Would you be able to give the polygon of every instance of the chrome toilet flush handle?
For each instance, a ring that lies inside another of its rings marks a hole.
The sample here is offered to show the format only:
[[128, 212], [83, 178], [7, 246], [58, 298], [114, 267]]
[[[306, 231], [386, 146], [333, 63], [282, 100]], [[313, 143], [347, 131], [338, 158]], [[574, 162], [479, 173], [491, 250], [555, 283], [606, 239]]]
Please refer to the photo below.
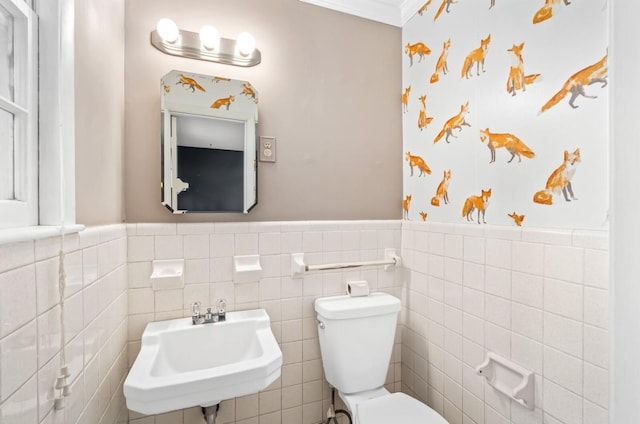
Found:
[[318, 319], [317, 318], [317, 323], [320, 329], [325, 329], [325, 323], [321, 321]]

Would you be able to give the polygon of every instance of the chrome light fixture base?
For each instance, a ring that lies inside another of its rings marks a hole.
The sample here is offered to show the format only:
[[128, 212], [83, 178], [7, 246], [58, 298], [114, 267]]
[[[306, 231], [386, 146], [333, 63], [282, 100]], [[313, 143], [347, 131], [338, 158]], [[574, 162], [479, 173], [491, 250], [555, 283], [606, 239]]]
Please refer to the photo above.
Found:
[[198, 33], [183, 30], [179, 30], [177, 41], [170, 43], [164, 40], [159, 34], [157, 30], [151, 31], [151, 44], [157, 49], [164, 53], [176, 56], [214, 62], [231, 65], [245, 67], [255, 66], [261, 62], [261, 54], [258, 49], [254, 49], [252, 53], [245, 55], [241, 54], [237, 48], [237, 44], [235, 40], [220, 37], [218, 46], [210, 50], [202, 46]]

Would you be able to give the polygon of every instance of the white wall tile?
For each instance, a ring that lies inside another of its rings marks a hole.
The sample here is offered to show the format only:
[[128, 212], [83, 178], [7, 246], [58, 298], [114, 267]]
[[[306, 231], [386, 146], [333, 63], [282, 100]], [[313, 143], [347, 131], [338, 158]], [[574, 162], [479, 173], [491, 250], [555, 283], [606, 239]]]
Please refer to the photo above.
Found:
[[0, 422], [8, 424], [37, 423], [38, 419], [38, 410], [35, 406], [37, 405], [37, 379], [35, 375], [24, 384], [24, 385], [5, 401], [0, 409]]
[[582, 398], [576, 394], [571, 392], [552, 382], [545, 379], [543, 385], [543, 398], [544, 410], [557, 419], [562, 423], [571, 424], [582, 424], [583, 420]]
[[511, 302], [502, 298], [488, 294], [485, 294], [485, 319], [489, 322], [508, 329], [511, 328]]
[[583, 362], [577, 358], [548, 347], [544, 347], [544, 368], [543, 375], [546, 380], [549, 380], [579, 395], [582, 395], [583, 377]]
[[544, 283], [544, 310], [550, 312], [576, 320], [582, 320], [583, 316], [583, 286], [578, 284], [562, 282], [564, 281], [545, 278]]
[[536, 275], [543, 275], [544, 265], [544, 245], [536, 243], [532, 243], [515, 241], [511, 243], [513, 248], [512, 257], [512, 266], [514, 271]]
[[152, 236], [135, 236], [133, 237], [128, 237], [127, 241], [128, 245], [127, 249], [128, 255], [128, 262], [152, 261], [155, 257], [155, 238]]
[[485, 263], [485, 239], [481, 237], [477, 237], [465, 236], [463, 242], [463, 250], [464, 252], [463, 257], [465, 261], [474, 262], [474, 263], [483, 264]]
[[543, 345], [540, 343], [528, 338], [515, 334], [511, 334], [511, 359], [518, 364], [531, 371], [540, 374], [543, 372]]
[[485, 289], [487, 293], [502, 297], [506, 299], [511, 299], [511, 271], [507, 269], [496, 268], [491, 266], [485, 266]]
[[543, 307], [544, 291], [543, 278], [539, 276], [517, 272], [512, 272], [512, 300], [529, 306], [542, 309]]
[[29, 242], [14, 243], [0, 246], [0, 273], [27, 265], [35, 261], [35, 246], [33, 241], [27, 241]]
[[584, 365], [584, 398], [604, 408], [608, 407], [609, 399], [608, 381], [609, 375], [607, 370], [598, 367], [585, 362]]
[[588, 325], [584, 325], [584, 360], [605, 369], [609, 369], [609, 335], [608, 331]]
[[36, 322], [33, 321], [0, 340], [0, 370], [0, 402], [4, 401], [15, 391], [35, 374], [37, 370], [37, 334]]
[[545, 270], [545, 276], [551, 278], [578, 283], [582, 283], [584, 279], [584, 249], [566, 246], [545, 245], [545, 260], [544, 264]]
[[511, 317], [512, 328], [513, 332], [540, 342], [543, 340], [543, 311], [539, 309], [530, 307], [513, 302], [511, 305], [512, 310]]
[[585, 249], [585, 260], [584, 283], [588, 286], [601, 288], [605, 289], [609, 289], [609, 252], [605, 250], [599, 250]]
[[210, 241], [210, 236], [207, 234], [193, 234], [189, 235], [185, 235], [183, 239], [184, 255], [184, 259], [201, 259], [203, 258], [208, 259], [209, 257]]
[[[29, 321], [36, 317], [36, 270], [33, 265], [29, 265], [0, 274], [0, 338], [4, 337]], [[38, 303], [43, 304], [42, 310], [44, 311], [52, 305], [49, 299], [49, 291], [45, 291], [44, 299]], [[50, 277], [47, 272], [46, 281], [50, 281]], [[47, 287], [43, 282], [43, 290]]]
[[511, 267], [511, 261], [512, 249], [510, 240], [506, 240], [487, 238], [485, 244], [486, 260], [486, 264], [497, 268], [510, 269]]
[[544, 313], [544, 344], [564, 352], [580, 358], [582, 357], [583, 347], [583, 323], [548, 313]]
[[595, 288], [585, 287], [584, 292], [584, 323], [596, 326], [607, 330], [609, 323], [609, 298], [608, 291], [606, 290]]

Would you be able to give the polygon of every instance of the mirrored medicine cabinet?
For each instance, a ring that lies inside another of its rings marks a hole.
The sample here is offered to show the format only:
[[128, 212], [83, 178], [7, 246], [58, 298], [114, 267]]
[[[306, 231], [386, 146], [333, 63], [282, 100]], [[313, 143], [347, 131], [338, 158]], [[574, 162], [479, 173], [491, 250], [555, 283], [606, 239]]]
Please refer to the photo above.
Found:
[[257, 92], [250, 82], [173, 70], [161, 78], [161, 178], [162, 204], [175, 214], [198, 212], [235, 212], [248, 213], [257, 203], [257, 153], [258, 97]]

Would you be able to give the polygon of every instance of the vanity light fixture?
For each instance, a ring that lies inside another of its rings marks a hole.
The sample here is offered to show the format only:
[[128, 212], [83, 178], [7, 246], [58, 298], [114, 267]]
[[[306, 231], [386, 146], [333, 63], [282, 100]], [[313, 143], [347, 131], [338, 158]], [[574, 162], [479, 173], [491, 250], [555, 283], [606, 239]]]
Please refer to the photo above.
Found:
[[179, 29], [173, 21], [167, 18], [163, 18], [157, 22], [156, 30], [151, 32], [151, 44], [159, 50], [167, 54], [201, 60], [246, 67], [255, 66], [261, 62], [261, 52], [255, 48], [256, 41], [252, 35], [246, 32], [240, 33], [237, 40], [220, 37], [216, 28], [210, 25], [203, 26], [199, 33]]

